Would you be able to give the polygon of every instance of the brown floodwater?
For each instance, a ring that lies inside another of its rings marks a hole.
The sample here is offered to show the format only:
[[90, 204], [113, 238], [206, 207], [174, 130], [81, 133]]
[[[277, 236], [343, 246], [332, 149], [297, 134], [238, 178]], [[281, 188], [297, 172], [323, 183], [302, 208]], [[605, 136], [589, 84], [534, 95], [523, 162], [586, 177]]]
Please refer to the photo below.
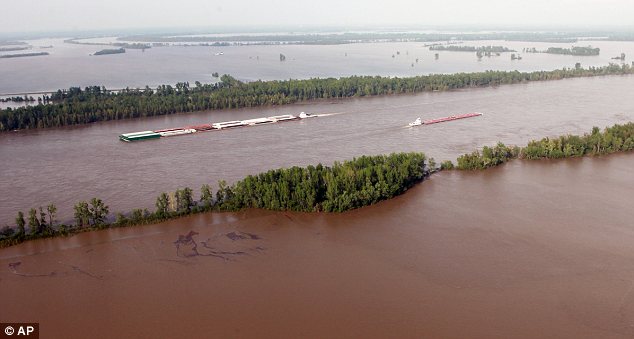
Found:
[[44, 337], [59, 338], [143, 337], [150, 338], [199, 337], [324, 338], [353, 337], [374, 338], [397, 337], [424, 338], [630, 338], [634, 336], [634, 234], [631, 206], [634, 196], [633, 157], [631, 153], [604, 157], [550, 161], [516, 161], [484, 172], [443, 172], [390, 201], [342, 214], [287, 213], [252, 210], [236, 213], [214, 213], [193, 216], [155, 225], [91, 232], [67, 238], [39, 240], [0, 250], [0, 321], [38, 321]]
[[[202, 112], [125, 121], [117, 121], [66, 128], [4, 133], [0, 137], [0, 224], [12, 224], [17, 211], [54, 203], [58, 206], [60, 221], [72, 218], [72, 206], [79, 201], [99, 197], [110, 207], [111, 212], [128, 211], [134, 208], [154, 208], [155, 199], [160, 193], [187, 186], [197, 191], [205, 183], [215, 185], [220, 178], [231, 182], [244, 177], [274, 168], [322, 163], [327, 164], [357, 156], [406, 151], [422, 151], [439, 160], [454, 160], [459, 155], [496, 142], [523, 145], [531, 139], [570, 133], [581, 134], [596, 126], [602, 127], [634, 120], [634, 97], [630, 94], [634, 84], [634, 76], [614, 76], [533, 83], [488, 88], [344, 100], [320, 101], [286, 106]], [[213, 121], [225, 121], [283, 114], [297, 114], [301, 111], [334, 115], [295, 122], [197, 134], [127, 144], [117, 139], [121, 133], [190, 125]], [[481, 117], [416, 128], [404, 127], [419, 116], [424, 119], [474, 111], [483, 112]]]

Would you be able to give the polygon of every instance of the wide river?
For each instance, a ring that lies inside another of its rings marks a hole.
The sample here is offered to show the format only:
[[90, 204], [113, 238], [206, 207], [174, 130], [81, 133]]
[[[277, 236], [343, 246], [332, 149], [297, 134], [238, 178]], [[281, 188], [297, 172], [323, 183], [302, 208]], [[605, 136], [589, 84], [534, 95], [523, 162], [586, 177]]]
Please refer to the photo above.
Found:
[[125, 337], [150, 338], [198, 337], [317, 338], [630, 338], [634, 336], [634, 234], [631, 205], [634, 198], [634, 180], [631, 175], [634, 159], [631, 153], [613, 156], [555, 161], [516, 161], [486, 172], [445, 172], [392, 200], [343, 214], [282, 213], [256, 210], [198, 215], [157, 225], [86, 233], [69, 238], [39, 240], [0, 250], [0, 299], [3, 305], [0, 316], [5, 321], [39, 321], [44, 338], [102, 338]]
[[[155, 199], [160, 193], [187, 186], [197, 191], [205, 183], [215, 185], [220, 178], [232, 182], [247, 175], [281, 167], [322, 163], [327, 164], [357, 156], [405, 151], [422, 151], [438, 160], [455, 160], [459, 155], [496, 142], [523, 145], [530, 139], [572, 133], [578, 134], [590, 131], [593, 126], [602, 127], [634, 120], [634, 97], [630, 94], [634, 84], [634, 76], [614, 76], [522, 84], [489, 88], [346, 100], [322, 101], [277, 107], [214, 111], [158, 117], [149, 119], [101, 123], [78, 127], [17, 132], [0, 134], [0, 223], [12, 223], [18, 211], [54, 203], [58, 206], [60, 221], [72, 218], [73, 204], [99, 196], [111, 207], [111, 212], [128, 211], [134, 208], [154, 208]], [[296, 114], [301, 111], [333, 115], [294, 122], [196, 134], [132, 143], [120, 142], [117, 136], [121, 133], [190, 125], [213, 121], [225, 121], [283, 114]], [[485, 113], [480, 117], [415, 128], [404, 127], [418, 116], [425, 118], [440, 117], [473, 111]]]

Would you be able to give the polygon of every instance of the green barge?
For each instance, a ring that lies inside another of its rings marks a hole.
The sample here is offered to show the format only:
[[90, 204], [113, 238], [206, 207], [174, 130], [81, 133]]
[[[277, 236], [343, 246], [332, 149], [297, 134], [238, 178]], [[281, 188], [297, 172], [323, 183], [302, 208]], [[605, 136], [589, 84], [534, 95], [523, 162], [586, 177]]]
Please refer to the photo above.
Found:
[[143, 132], [138, 132], [121, 134], [119, 137], [120, 140], [128, 142], [144, 140], [151, 139], [156, 139], [161, 137], [161, 134], [157, 133], [153, 131], [141, 131]]

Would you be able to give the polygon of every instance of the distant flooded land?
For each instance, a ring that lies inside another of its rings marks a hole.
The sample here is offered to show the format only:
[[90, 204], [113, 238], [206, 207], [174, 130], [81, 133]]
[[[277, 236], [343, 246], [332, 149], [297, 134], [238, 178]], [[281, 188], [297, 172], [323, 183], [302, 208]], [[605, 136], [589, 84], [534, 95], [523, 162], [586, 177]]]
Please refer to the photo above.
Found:
[[[589, 35], [591, 32], [540, 33], [524, 32], [456, 33], [341, 32], [289, 33], [259, 33], [234, 34], [185, 34], [181, 33], [107, 36], [16, 40], [4, 42], [1, 48], [22, 48], [30, 46], [55, 46], [55, 52], [31, 65], [26, 61], [34, 58], [24, 58], [0, 63], [0, 71], [7, 80], [0, 88], [0, 94], [31, 94], [35, 92], [50, 92], [73, 86], [105, 86], [111, 89], [156, 87], [161, 85], [215, 81], [214, 73], [229, 74], [242, 81], [297, 79], [360, 76], [375, 76], [410, 77], [420, 75], [497, 70], [526, 72], [560, 69], [581, 63], [583, 67], [603, 67], [611, 62], [630, 63], [623, 55], [634, 55], [634, 41], [627, 34], [619, 32]], [[100, 49], [109, 50], [127, 50], [116, 58], [87, 58]], [[601, 54], [585, 53], [583, 45], [601, 50]], [[467, 53], [458, 54], [453, 51], [468, 51], [477, 53], [478, 59]], [[511, 57], [494, 57], [507, 51], [516, 55]], [[541, 53], [518, 53], [533, 48]], [[555, 54], [544, 53], [550, 49]]]
[[[502, 32], [480, 33], [414, 33], [400, 32], [396, 33], [378, 32], [356, 33], [345, 32], [343, 33], [314, 33], [282, 34], [284, 33], [262, 35], [252, 34], [233, 35], [229, 34], [167, 35], [151, 34], [123, 36], [118, 39], [124, 41], [170, 43], [180, 42], [189, 43], [221, 43], [242, 45], [249, 44], [318, 44], [322, 45], [376, 42], [420, 42], [462, 40], [497, 40], [543, 42], [566, 43], [576, 43], [581, 38], [598, 35], [591, 32], [567, 33], [535, 32]], [[614, 32], [606, 34], [601, 34], [603, 40], [620, 41], [634, 41], [634, 34]]]
[[30, 53], [26, 53], [10, 54], [0, 55], [0, 58], [18, 58], [23, 57], [42, 56], [49, 55], [49, 53], [47, 52], [32, 52]]

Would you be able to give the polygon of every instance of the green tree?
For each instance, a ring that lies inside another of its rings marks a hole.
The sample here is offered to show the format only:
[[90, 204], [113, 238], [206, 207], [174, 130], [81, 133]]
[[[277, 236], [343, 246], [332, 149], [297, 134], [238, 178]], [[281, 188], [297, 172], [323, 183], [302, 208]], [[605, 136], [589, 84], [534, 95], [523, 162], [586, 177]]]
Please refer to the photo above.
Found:
[[157, 209], [156, 214], [158, 218], [165, 218], [169, 216], [169, 199], [168, 194], [163, 192], [158, 196], [155, 204]]
[[454, 164], [449, 160], [448, 160], [441, 163], [441, 170], [452, 170], [454, 168]]
[[9, 238], [15, 234], [15, 230], [12, 228], [8, 226], [5, 226], [0, 229], [0, 239], [7, 238]]
[[226, 197], [227, 184], [225, 180], [220, 180], [218, 183], [218, 189], [216, 192], [216, 204], [217, 206], [221, 206], [224, 204]]
[[93, 225], [98, 226], [104, 226], [109, 210], [108, 206], [104, 204], [102, 200], [97, 198], [93, 198], [90, 202], [89, 212], [90, 218], [92, 221]]
[[193, 197], [193, 192], [191, 188], [187, 187], [176, 191], [177, 207], [177, 213], [187, 213], [191, 212], [191, 208], [194, 206]]
[[213, 205], [213, 196], [211, 186], [207, 184], [203, 184], [201, 188], [201, 193], [200, 200], [201, 204], [205, 211], [206, 210], [210, 210]]
[[39, 213], [40, 217], [39, 218], [40, 222], [40, 226], [39, 233], [48, 233], [49, 229], [49, 226], [46, 221], [47, 214], [44, 211], [42, 206], [40, 206], [39, 209]]
[[81, 201], [74, 206], [74, 216], [76, 224], [79, 228], [82, 228], [90, 225], [89, 220], [90, 222], [91, 212], [90, 214], [88, 203], [84, 201]]
[[116, 213], [115, 221], [115, 225], [119, 226], [123, 226], [127, 224], [128, 222], [128, 220], [126, 216], [122, 213], [118, 212], [119, 213]]
[[19, 211], [16, 218], [17, 234], [21, 236], [24, 236], [25, 234], [25, 227], [26, 223], [25, 218], [23, 212]]
[[52, 227], [56, 221], [55, 218], [57, 211], [57, 207], [52, 203], [47, 206], [47, 210], [49, 221], [49, 226]]
[[40, 231], [40, 222], [37, 216], [37, 210], [33, 208], [31, 208], [29, 212], [28, 222], [29, 228], [31, 235], [37, 235]]

